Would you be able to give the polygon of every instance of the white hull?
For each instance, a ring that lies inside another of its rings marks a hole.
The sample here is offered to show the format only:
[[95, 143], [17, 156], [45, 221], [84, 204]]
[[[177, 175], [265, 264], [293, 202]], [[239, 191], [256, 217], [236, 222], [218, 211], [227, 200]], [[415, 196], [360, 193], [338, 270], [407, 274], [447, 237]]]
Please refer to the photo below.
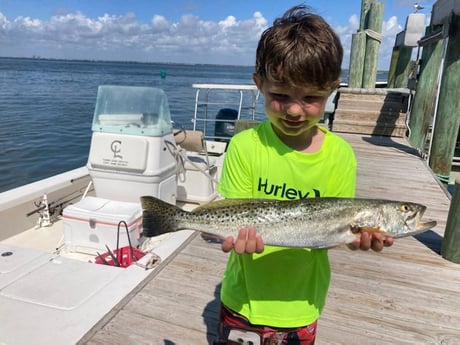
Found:
[[[85, 167], [81, 168], [0, 194], [0, 222], [2, 226], [0, 249], [0, 298], [0, 344], [68, 344], [75, 343], [145, 278], [154, 272], [155, 268], [147, 270], [137, 265], [122, 268], [92, 263], [94, 256], [66, 252], [64, 248], [57, 252], [56, 248], [62, 245], [63, 233], [63, 223], [61, 219], [54, 220], [50, 227], [36, 227], [39, 216], [35, 213], [27, 217], [27, 213], [34, 211], [34, 202], [40, 201], [45, 193], [50, 203], [75, 195], [73, 202], [77, 202], [88, 185], [90, 178]], [[159, 256], [163, 262], [194, 232], [186, 230], [159, 238], [152, 245], [152, 253]], [[145, 265], [152, 256], [148, 254], [138, 262]]]

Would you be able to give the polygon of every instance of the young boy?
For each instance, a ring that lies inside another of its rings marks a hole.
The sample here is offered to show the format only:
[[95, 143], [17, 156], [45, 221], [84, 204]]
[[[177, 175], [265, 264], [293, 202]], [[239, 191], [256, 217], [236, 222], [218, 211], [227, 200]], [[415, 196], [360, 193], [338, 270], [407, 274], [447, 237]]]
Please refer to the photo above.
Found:
[[[261, 35], [256, 54], [256, 69], [253, 78], [265, 101], [265, 111], [269, 121], [235, 135], [229, 144], [218, 191], [226, 198], [294, 199], [312, 197], [355, 197], [356, 162], [352, 147], [338, 136], [317, 125], [323, 114], [327, 98], [339, 85], [343, 50], [338, 37], [321, 17], [309, 12], [306, 6], [297, 6], [289, 10]], [[330, 272], [327, 250], [299, 249], [265, 246], [256, 229], [242, 229], [236, 239], [229, 237], [222, 244], [223, 252], [231, 251], [221, 288], [221, 298], [222, 304], [219, 323], [219, 344], [314, 344], [316, 324], [324, 305], [330, 279]], [[364, 234], [351, 245], [351, 249], [372, 249], [377, 251], [392, 244], [392, 239]]]

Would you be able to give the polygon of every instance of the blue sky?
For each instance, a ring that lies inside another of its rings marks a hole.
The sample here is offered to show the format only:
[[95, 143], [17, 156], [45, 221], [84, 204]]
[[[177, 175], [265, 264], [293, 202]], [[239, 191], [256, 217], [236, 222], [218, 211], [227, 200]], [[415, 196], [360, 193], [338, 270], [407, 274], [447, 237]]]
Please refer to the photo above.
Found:
[[[256, 45], [262, 31], [288, 8], [300, 1], [234, 0], [49, 0], [0, 0], [0, 56], [30, 57], [35, 56], [50, 58], [120, 60], [134, 61], [253, 65]], [[326, 19], [340, 36], [345, 49], [344, 69], [348, 67], [348, 59], [352, 35], [359, 27], [361, 0], [344, 0], [321, 1], [317, 0], [305, 2]], [[383, 39], [380, 50], [379, 69], [388, 69], [395, 35], [404, 28], [407, 15], [413, 12], [414, 1], [404, 0], [393, 0], [384, 2]], [[419, 1], [428, 20], [434, 0]]]

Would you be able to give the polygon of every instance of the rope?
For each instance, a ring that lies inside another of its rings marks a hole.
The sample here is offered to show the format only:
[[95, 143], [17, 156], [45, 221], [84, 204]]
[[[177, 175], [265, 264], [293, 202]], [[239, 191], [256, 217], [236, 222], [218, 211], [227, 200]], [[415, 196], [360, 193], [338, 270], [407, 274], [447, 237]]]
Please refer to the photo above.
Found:
[[[167, 145], [168, 149], [175, 159], [176, 161], [176, 173], [180, 182], [185, 182], [185, 163], [187, 162], [193, 166], [199, 171], [212, 181], [217, 184], [218, 183], [217, 179], [212, 176], [204, 169], [199, 165], [189, 159], [184, 149], [167, 140], [164, 141]], [[207, 154], [207, 150], [206, 152], [207, 169], [209, 166], [209, 162]]]
[[175, 144], [168, 140], [165, 140], [166, 147], [167, 147], [169, 151], [176, 161], [176, 175], [177, 179], [181, 182], [185, 182], [185, 165], [186, 155], [183, 154], [183, 150], [178, 148]]
[[365, 29], [363, 32], [368, 36], [373, 39], [379, 42], [380, 44], [382, 41], [382, 35], [379, 33], [373, 30], [369, 29]]

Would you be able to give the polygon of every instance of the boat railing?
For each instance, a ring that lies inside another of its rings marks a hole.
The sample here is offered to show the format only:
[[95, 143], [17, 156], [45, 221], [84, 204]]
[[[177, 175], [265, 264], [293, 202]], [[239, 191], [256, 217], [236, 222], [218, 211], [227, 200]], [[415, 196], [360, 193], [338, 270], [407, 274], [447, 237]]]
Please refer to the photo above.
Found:
[[194, 115], [193, 120], [193, 130], [201, 130], [206, 140], [228, 141], [234, 132], [235, 121], [242, 119], [246, 119], [255, 121], [257, 115], [256, 110], [260, 94], [257, 88], [254, 84], [193, 84], [192, 87], [196, 90]]

